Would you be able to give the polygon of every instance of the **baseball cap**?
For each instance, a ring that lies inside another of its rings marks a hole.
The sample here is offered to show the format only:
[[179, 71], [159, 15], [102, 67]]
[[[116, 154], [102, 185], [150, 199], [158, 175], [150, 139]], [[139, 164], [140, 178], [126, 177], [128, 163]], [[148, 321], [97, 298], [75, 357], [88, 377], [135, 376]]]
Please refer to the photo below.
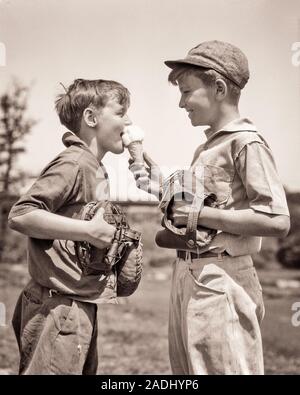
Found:
[[214, 70], [218, 72], [225, 77], [237, 85], [241, 89], [245, 86], [249, 78], [248, 60], [244, 53], [237, 47], [229, 43], [216, 40], [211, 41], [207, 41], [200, 44], [190, 50], [184, 59], [174, 60], [169, 60], [164, 62], [168, 67], [173, 68], [177, 65], [182, 64], [188, 64]]

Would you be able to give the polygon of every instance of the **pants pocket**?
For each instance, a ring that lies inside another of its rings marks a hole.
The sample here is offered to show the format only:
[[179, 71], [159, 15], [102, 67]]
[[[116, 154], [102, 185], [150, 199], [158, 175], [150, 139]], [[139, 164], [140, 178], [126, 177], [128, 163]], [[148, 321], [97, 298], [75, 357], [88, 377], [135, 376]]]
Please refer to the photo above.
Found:
[[20, 297], [15, 310], [12, 322], [16, 336], [20, 351], [20, 360], [19, 373], [22, 374], [28, 367], [36, 351], [37, 346], [41, 337], [46, 320], [46, 316], [44, 308], [44, 302], [39, 296], [38, 290], [33, 288], [31, 293], [29, 289], [25, 288]]
[[76, 302], [71, 299], [64, 298], [64, 302], [55, 306], [55, 307], [50, 309], [50, 314], [59, 333], [63, 335], [67, 335], [69, 334], [76, 333], [77, 327]]
[[210, 273], [206, 274], [202, 272], [200, 276], [193, 274], [193, 271], [190, 271], [190, 275], [191, 275], [193, 279], [195, 284], [199, 287], [210, 292], [218, 294], [224, 294], [226, 293], [224, 287], [223, 279], [221, 275], [215, 274]]
[[256, 305], [240, 284], [232, 276], [216, 265], [210, 264], [204, 267], [200, 274], [194, 277], [194, 289], [187, 308], [187, 339], [186, 343], [189, 351], [189, 357], [190, 373], [197, 374], [256, 374], [263, 371], [263, 365], [261, 339], [259, 327], [255, 309]]
[[263, 298], [262, 288], [255, 268], [252, 267], [247, 269], [239, 271], [233, 276], [235, 280], [247, 293], [256, 306], [256, 313], [259, 323], [261, 323], [264, 317], [265, 313], [265, 308]]
[[50, 370], [52, 374], [81, 374], [79, 364], [81, 351], [79, 347], [78, 332], [79, 319], [78, 314], [78, 309], [76, 301], [72, 300], [69, 300], [70, 304], [69, 306], [65, 304], [61, 304], [52, 309], [50, 313], [53, 319], [56, 328], [56, 332], [51, 349]]
[[186, 342], [188, 350], [189, 368], [189, 374], [195, 374], [199, 375], [208, 374], [231, 374], [236, 372], [236, 363], [232, 345], [235, 337], [235, 324], [238, 318], [231, 304], [230, 299], [227, 294], [226, 285], [224, 281], [224, 274], [217, 271], [211, 270], [208, 272], [203, 271], [198, 275], [192, 277], [194, 282], [192, 295], [188, 303], [187, 310], [186, 324], [187, 328], [187, 338]]

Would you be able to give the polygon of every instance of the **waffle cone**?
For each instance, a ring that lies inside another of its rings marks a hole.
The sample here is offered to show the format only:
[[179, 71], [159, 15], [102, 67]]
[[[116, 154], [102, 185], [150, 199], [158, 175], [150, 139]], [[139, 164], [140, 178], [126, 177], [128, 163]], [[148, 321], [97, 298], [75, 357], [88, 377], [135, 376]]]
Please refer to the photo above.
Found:
[[135, 162], [142, 163], [144, 162], [143, 153], [143, 146], [141, 141], [134, 141], [128, 145], [128, 150], [130, 154], [130, 155]]

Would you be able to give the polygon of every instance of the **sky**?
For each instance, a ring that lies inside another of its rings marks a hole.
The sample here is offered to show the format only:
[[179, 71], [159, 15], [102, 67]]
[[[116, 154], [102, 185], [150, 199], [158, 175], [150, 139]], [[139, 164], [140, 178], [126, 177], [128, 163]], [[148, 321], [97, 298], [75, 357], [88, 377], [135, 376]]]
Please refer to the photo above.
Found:
[[[216, 39], [229, 42], [241, 48], [248, 57], [250, 69], [250, 79], [242, 93], [239, 112], [253, 121], [272, 149], [281, 180], [289, 190], [300, 190], [300, 177], [298, 172], [300, 161], [300, 55], [294, 51], [300, 41], [300, 0], [181, 0], [0, 0], [0, 51], [6, 49], [5, 66], [0, 62], [0, 94], [4, 92], [10, 80], [15, 77], [25, 84], [32, 84], [28, 114], [39, 121], [26, 140], [26, 153], [19, 158], [19, 166], [37, 175], [49, 161], [65, 148], [60, 139], [65, 130], [60, 124], [54, 109], [55, 96], [63, 91], [59, 81], [68, 86], [75, 78], [97, 78], [118, 80], [131, 91], [131, 103], [129, 114], [132, 122], [143, 128], [146, 134], [144, 145], [145, 149], [167, 175], [177, 168], [188, 167], [197, 146], [205, 141], [204, 128], [191, 126], [186, 112], [178, 107], [179, 90], [167, 82], [169, 70], [164, 64], [165, 60], [183, 58], [191, 48], [204, 41]], [[103, 161], [107, 167], [111, 180], [113, 197], [133, 200], [147, 196], [138, 192], [127, 168], [128, 152], [118, 156], [107, 153]]]

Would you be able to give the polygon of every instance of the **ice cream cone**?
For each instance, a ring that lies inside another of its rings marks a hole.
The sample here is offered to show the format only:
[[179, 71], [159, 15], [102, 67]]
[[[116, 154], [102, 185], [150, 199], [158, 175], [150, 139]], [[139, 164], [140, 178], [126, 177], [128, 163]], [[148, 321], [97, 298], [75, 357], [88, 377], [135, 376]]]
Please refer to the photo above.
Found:
[[139, 164], [143, 164], [144, 160], [143, 155], [143, 148], [142, 141], [133, 141], [127, 147], [130, 154], [130, 155], [136, 164], [139, 163]]
[[144, 137], [144, 132], [142, 129], [135, 125], [128, 125], [124, 130], [123, 135], [122, 133], [122, 138], [124, 146], [128, 149], [130, 155], [134, 161], [134, 164], [141, 166], [143, 166], [144, 162], [143, 153], [143, 148], [142, 144]]

